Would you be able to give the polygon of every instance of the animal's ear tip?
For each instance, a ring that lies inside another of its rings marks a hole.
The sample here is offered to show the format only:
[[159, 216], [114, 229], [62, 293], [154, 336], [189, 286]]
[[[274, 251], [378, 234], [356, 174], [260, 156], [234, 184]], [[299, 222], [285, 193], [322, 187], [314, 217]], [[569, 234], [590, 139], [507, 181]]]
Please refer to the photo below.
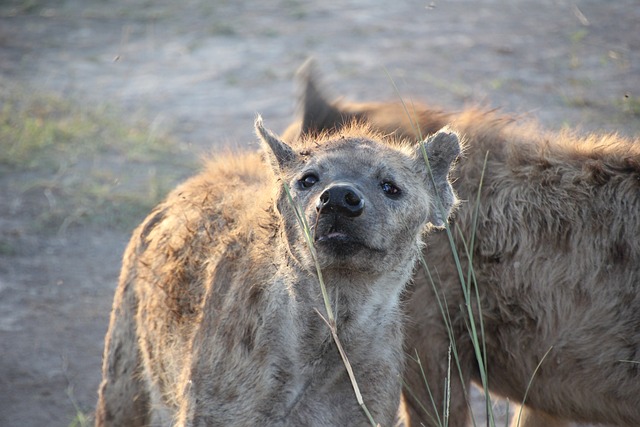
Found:
[[317, 62], [313, 56], [309, 56], [296, 71], [296, 75], [300, 78], [307, 79], [313, 76], [315, 72], [317, 66]]
[[272, 136], [270, 130], [264, 127], [264, 122], [262, 117], [260, 114], [256, 114], [256, 116], [254, 122], [254, 128], [255, 132], [259, 138], [263, 139], [268, 138]]
[[433, 139], [437, 139], [446, 140], [450, 142], [459, 142], [460, 137], [459, 136], [457, 132], [449, 127], [450, 126], [445, 126], [436, 132]]
[[461, 139], [457, 131], [454, 130], [448, 126], [445, 126], [429, 137], [426, 141], [427, 145], [435, 149], [441, 150], [449, 156], [455, 157], [461, 154]]

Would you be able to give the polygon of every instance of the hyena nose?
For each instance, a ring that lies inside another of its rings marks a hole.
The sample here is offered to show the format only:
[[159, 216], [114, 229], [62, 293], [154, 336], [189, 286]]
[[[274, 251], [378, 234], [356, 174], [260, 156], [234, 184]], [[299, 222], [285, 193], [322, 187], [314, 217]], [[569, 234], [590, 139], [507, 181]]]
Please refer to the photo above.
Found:
[[337, 184], [329, 187], [321, 194], [316, 204], [316, 208], [319, 214], [330, 213], [341, 214], [350, 217], [356, 217], [362, 214], [365, 205], [364, 198], [360, 192], [352, 186], [344, 184]]

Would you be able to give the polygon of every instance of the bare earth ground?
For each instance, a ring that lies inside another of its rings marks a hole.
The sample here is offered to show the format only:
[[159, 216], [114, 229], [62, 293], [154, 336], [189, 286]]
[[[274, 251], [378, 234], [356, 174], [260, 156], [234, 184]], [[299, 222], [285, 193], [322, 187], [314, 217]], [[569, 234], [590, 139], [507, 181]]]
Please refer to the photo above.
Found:
[[[385, 68], [403, 95], [454, 109], [476, 102], [538, 119], [550, 128], [577, 127], [585, 131], [606, 130], [632, 135], [640, 132], [640, 2], [636, 0], [495, 0], [407, 1], [327, 0], [311, 4], [302, 0], [244, 1], [93, 0], [0, 1], [0, 88], [20, 87], [26, 95], [53, 92], [85, 108], [108, 104], [120, 110], [123, 124], [143, 119], [151, 129], [175, 137], [190, 158], [229, 147], [255, 147], [251, 121], [259, 111], [269, 127], [280, 132], [294, 115], [293, 72], [311, 54], [317, 59], [331, 91], [355, 100], [386, 100], [398, 98]], [[90, 416], [95, 404], [103, 342], [122, 253], [131, 227], [100, 226], [92, 221], [46, 231], [33, 223], [53, 203], [48, 192], [24, 190], [28, 174], [0, 173], [0, 426], [70, 426], [79, 412]], [[121, 174], [146, 176], [139, 163], [123, 161]]]

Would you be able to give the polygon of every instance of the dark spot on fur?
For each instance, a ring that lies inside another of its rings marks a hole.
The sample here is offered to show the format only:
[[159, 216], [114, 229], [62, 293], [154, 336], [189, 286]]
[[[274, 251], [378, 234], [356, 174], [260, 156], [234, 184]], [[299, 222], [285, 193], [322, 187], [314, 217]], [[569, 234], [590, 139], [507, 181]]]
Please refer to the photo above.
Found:
[[[283, 385], [290, 381], [290, 380], [292, 376], [287, 370], [288, 369], [283, 369], [282, 367], [276, 366], [271, 366], [274, 368], [273, 371], [273, 379], [279, 384]], [[290, 366], [292, 365], [290, 361], [287, 362], [290, 362], [286, 365]]]
[[593, 302], [589, 293], [583, 289], [579, 288], [574, 291], [574, 300], [576, 304], [576, 306], [581, 308], [582, 309], [587, 308], [585, 307], [590, 307]]
[[604, 184], [609, 181], [611, 177], [611, 173], [605, 167], [602, 161], [596, 160], [587, 160], [583, 166], [583, 170], [589, 174], [589, 176], [594, 183], [600, 185]]
[[242, 335], [241, 342], [247, 353], [249, 353], [253, 350], [254, 346], [254, 332], [252, 327], [251, 326], [247, 326], [244, 330]]
[[615, 241], [610, 248], [610, 259], [613, 264], [624, 264], [628, 258], [629, 252], [629, 248], [628, 244], [624, 241]]
[[146, 222], [143, 227], [140, 233], [140, 243], [138, 249], [139, 253], [143, 252], [147, 249], [148, 243], [147, 238], [151, 232], [165, 217], [167, 209], [162, 209], [156, 208], [156, 211], [151, 214]]
[[627, 171], [633, 173], [640, 174], [640, 161], [636, 158], [632, 158], [630, 157], [625, 159], [625, 167]]
[[538, 165], [537, 163], [538, 168], [542, 171], [549, 169], [553, 166], [552, 165], [545, 157], [538, 159]]
[[259, 286], [254, 286], [256, 285], [252, 286], [249, 292], [248, 299], [248, 305], [257, 305], [261, 300], [263, 296], [263, 289]]

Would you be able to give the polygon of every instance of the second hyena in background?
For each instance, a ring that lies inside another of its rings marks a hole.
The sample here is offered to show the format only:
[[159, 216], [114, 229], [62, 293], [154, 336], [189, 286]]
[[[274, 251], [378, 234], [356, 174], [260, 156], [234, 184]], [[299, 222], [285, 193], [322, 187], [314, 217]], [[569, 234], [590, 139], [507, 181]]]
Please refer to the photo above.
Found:
[[[344, 365], [323, 317], [327, 317], [317, 275], [317, 264], [322, 273], [337, 324], [337, 334], [350, 361], [365, 402], [376, 422], [388, 427], [398, 420], [403, 364], [402, 342], [403, 328], [400, 299], [420, 251], [423, 232], [428, 223], [442, 226], [456, 200], [448, 180], [450, 166], [460, 151], [456, 135], [442, 130], [425, 142], [407, 144], [357, 125], [306, 140], [293, 149], [257, 123], [266, 162], [256, 153], [223, 157], [211, 162], [206, 170], [172, 192], [134, 232], [125, 255], [107, 338], [96, 419], [98, 427], [165, 425], [190, 426], [360, 426], [371, 425], [358, 404]], [[309, 224], [317, 259], [312, 256], [293, 204]], [[430, 159], [428, 170], [423, 153]]]
[[[283, 134], [286, 140], [338, 129], [356, 119], [382, 132], [408, 138], [430, 133], [448, 124], [466, 140], [464, 159], [452, 175], [455, 190], [463, 202], [450, 223], [461, 264], [453, 258], [449, 237], [442, 231], [426, 236], [425, 262], [432, 268], [430, 278], [419, 268], [407, 304], [409, 314], [406, 349], [410, 358], [420, 357], [421, 365], [409, 361], [405, 377], [411, 425], [442, 426], [447, 416], [449, 427], [465, 427], [469, 418], [467, 390], [471, 381], [481, 382], [479, 364], [469, 335], [470, 316], [461, 285], [460, 269], [471, 292], [471, 307], [481, 339], [490, 390], [525, 406], [521, 417], [516, 414], [511, 425], [523, 427], [562, 427], [573, 421], [632, 427], [640, 426], [640, 141], [613, 134], [581, 136], [566, 130], [557, 134], [492, 112], [471, 109], [454, 114], [420, 104], [327, 102], [310, 64], [301, 70], [301, 118]], [[449, 358], [453, 338], [459, 364]]]

